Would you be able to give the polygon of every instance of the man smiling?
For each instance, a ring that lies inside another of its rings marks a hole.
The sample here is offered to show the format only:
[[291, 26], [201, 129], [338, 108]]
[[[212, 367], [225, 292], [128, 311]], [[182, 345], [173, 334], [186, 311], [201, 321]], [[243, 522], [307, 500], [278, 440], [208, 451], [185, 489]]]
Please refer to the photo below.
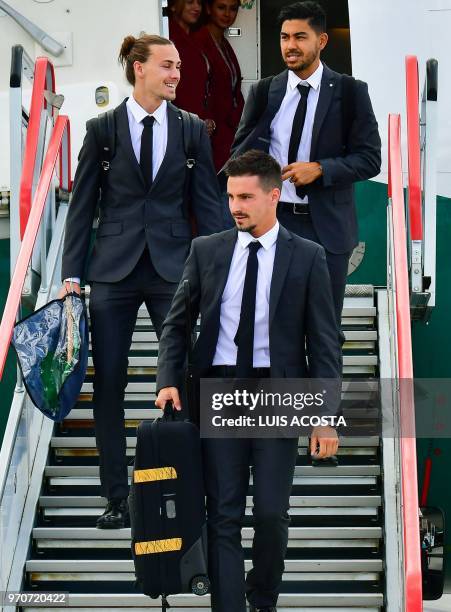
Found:
[[326, 16], [322, 7], [317, 2], [305, 1], [283, 7], [278, 19], [281, 54], [287, 70], [274, 77], [269, 77], [253, 85], [250, 91], [232, 149], [235, 156], [255, 147], [267, 151], [281, 164], [283, 184], [277, 215], [281, 223], [296, 234], [324, 245], [331, 280], [337, 322], [340, 326], [349, 257], [358, 240], [356, 213], [354, 199], [354, 183], [379, 174], [381, 161], [381, 142], [366, 83], [335, 72], [321, 62], [320, 56], [327, 43]]
[[[196, 220], [198, 233], [206, 235], [222, 230], [216, 181], [208, 136], [203, 123], [195, 116], [190, 117], [192, 147], [189, 157], [195, 157], [194, 169], [187, 170], [186, 141], [190, 132], [179, 110], [172, 105], [180, 77], [180, 59], [176, 47], [167, 39], [152, 35], [141, 35], [138, 39], [128, 35], [123, 41], [119, 58], [124, 66], [127, 79], [133, 87], [132, 95], [106, 117], [88, 121], [86, 137], [80, 154], [67, 221], [62, 265], [63, 293], [74, 283], [75, 291], [80, 292], [80, 279], [85, 277], [91, 285], [90, 304], [92, 351], [95, 371], [93, 400], [96, 438], [100, 456], [99, 462], [102, 495], [108, 499], [106, 509], [97, 522], [98, 528], [121, 528], [128, 524], [128, 482], [123, 401], [127, 378], [128, 355], [139, 307], [145, 302], [158, 337], [182, 271], [191, 243], [191, 227], [187, 212], [187, 195]], [[85, 273], [93, 220], [98, 202], [100, 213], [94, 248]], [[187, 172], [191, 172], [191, 181], [187, 182]], [[110, 149], [106, 156], [105, 145]]]

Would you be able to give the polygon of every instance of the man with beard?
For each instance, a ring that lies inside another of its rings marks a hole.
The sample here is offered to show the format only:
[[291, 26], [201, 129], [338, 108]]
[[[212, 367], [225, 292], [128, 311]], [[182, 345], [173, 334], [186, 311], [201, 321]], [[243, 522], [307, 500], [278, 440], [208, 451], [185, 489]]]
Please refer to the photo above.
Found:
[[[281, 168], [275, 160], [264, 152], [251, 150], [230, 161], [225, 169], [230, 212], [236, 227], [227, 231], [194, 239], [181, 281], [189, 280], [191, 321], [196, 321], [200, 313], [200, 330], [193, 352], [193, 371], [198, 378], [253, 379], [259, 386], [258, 379], [307, 378], [340, 381], [340, 346], [337, 338], [333, 304], [325, 255], [323, 248], [288, 231], [277, 221], [276, 213], [281, 187]], [[272, 437], [262, 438], [252, 437], [249, 430], [238, 436], [224, 434], [221, 438], [203, 436], [202, 443], [208, 519], [208, 569], [211, 582], [211, 611], [216, 612], [246, 612], [246, 597], [250, 605], [250, 612], [276, 612], [288, 542], [289, 502], [298, 451], [298, 437], [285, 437], [272, 430]], [[170, 400], [178, 411], [182, 408], [179, 391], [186, 355], [186, 312], [183, 282], [179, 286], [164, 324], [160, 344], [157, 375], [157, 407], [163, 409]], [[254, 534], [252, 549], [252, 567], [245, 578], [244, 556], [241, 544], [241, 529], [249, 486], [250, 467], [252, 465]], [[319, 426], [312, 429], [310, 450], [322, 459], [335, 455], [338, 447], [338, 435], [332, 426]], [[335, 402], [328, 400], [328, 413], [337, 415]], [[247, 390], [254, 381], [245, 380]]]
[[269, 152], [281, 165], [283, 184], [277, 215], [281, 223], [290, 231], [324, 245], [330, 275], [337, 322], [340, 326], [349, 257], [358, 240], [356, 214], [354, 200], [354, 182], [371, 178], [379, 173], [381, 160], [381, 142], [366, 83], [333, 71], [320, 61], [320, 55], [327, 43], [326, 16], [321, 6], [315, 2], [306, 1], [292, 4], [281, 9], [279, 17], [281, 51], [287, 70], [274, 77], [270, 77], [254, 84], [250, 91], [232, 149], [233, 157], [255, 147]]

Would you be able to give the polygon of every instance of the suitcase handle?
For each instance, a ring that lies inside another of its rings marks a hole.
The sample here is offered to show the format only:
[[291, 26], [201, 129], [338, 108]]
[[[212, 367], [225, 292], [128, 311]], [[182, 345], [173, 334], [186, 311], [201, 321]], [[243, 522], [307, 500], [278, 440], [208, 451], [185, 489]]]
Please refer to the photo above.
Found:
[[173, 404], [171, 401], [167, 401], [165, 405], [163, 413], [163, 418], [166, 420], [175, 420], [176, 412], [174, 408]]

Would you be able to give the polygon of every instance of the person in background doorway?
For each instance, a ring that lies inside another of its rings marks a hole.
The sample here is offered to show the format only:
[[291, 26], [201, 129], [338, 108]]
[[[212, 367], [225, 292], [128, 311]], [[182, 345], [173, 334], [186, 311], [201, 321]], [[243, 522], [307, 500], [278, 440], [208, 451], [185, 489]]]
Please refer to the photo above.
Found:
[[199, 47], [207, 57], [211, 67], [211, 106], [213, 110], [213, 117], [216, 123], [216, 128], [212, 136], [212, 144], [214, 161], [217, 171], [221, 169], [229, 157], [231, 147], [241, 116], [244, 105], [244, 100], [241, 90], [241, 72], [238, 60], [231, 46], [225, 36], [226, 30], [233, 25], [237, 16], [239, 5], [239, 0], [206, 0], [207, 24], [193, 35]]
[[195, 43], [191, 35], [191, 31], [199, 21], [202, 11], [202, 0], [169, 0], [169, 36], [179, 53], [181, 61], [181, 71], [180, 80], [176, 93], [175, 103], [180, 108], [196, 114], [205, 122], [209, 136], [213, 134], [215, 127], [210, 104], [210, 65], [208, 59]]

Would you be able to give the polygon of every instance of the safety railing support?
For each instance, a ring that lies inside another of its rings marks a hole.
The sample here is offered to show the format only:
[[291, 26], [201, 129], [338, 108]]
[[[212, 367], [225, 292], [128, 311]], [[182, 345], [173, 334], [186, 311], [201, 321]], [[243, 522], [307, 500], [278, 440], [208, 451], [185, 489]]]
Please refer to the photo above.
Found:
[[10, 78], [9, 102], [10, 118], [10, 236], [10, 275], [12, 276], [15, 266], [21, 242], [20, 227], [19, 202], [20, 185], [22, 169], [23, 143], [24, 127], [28, 126], [28, 116], [24, 110], [23, 105], [22, 94], [24, 77], [32, 84], [34, 77], [34, 63], [20, 44], [12, 47]]
[[413, 293], [423, 293], [423, 231], [421, 197], [420, 147], [419, 108], [419, 89], [418, 62], [416, 56], [406, 56], [406, 92], [407, 114], [407, 137], [408, 159], [408, 203], [410, 239], [410, 251], [411, 255], [410, 268], [411, 289]]
[[422, 96], [420, 129], [423, 188], [424, 253], [424, 266], [423, 273], [425, 290], [429, 291], [428, 312], [434, 307], [436, 302], [436, 234], [437, 216], [436, 212], [437, 204], [437, 150], [438, 128], [438, 62], [434, 59], [428, 59], [426, 66], [426, 74]]
[[397, 351], [397, 377], [400, 426], [400, 449], [402, 484], [403, 551], [404, 569], [404, 604], [403, 612], [422, 612], [422, 583], [417, 472], [414, 395], [409, 284], [407, 243], [401, 154], [400, 115], [389, 115], [389, 213], [391, 217], [392, 239], [388, 241], [388, 247], [393, 250], [390, 259], [393, 263], [390, 273], [394, 299], [394, 315]]

